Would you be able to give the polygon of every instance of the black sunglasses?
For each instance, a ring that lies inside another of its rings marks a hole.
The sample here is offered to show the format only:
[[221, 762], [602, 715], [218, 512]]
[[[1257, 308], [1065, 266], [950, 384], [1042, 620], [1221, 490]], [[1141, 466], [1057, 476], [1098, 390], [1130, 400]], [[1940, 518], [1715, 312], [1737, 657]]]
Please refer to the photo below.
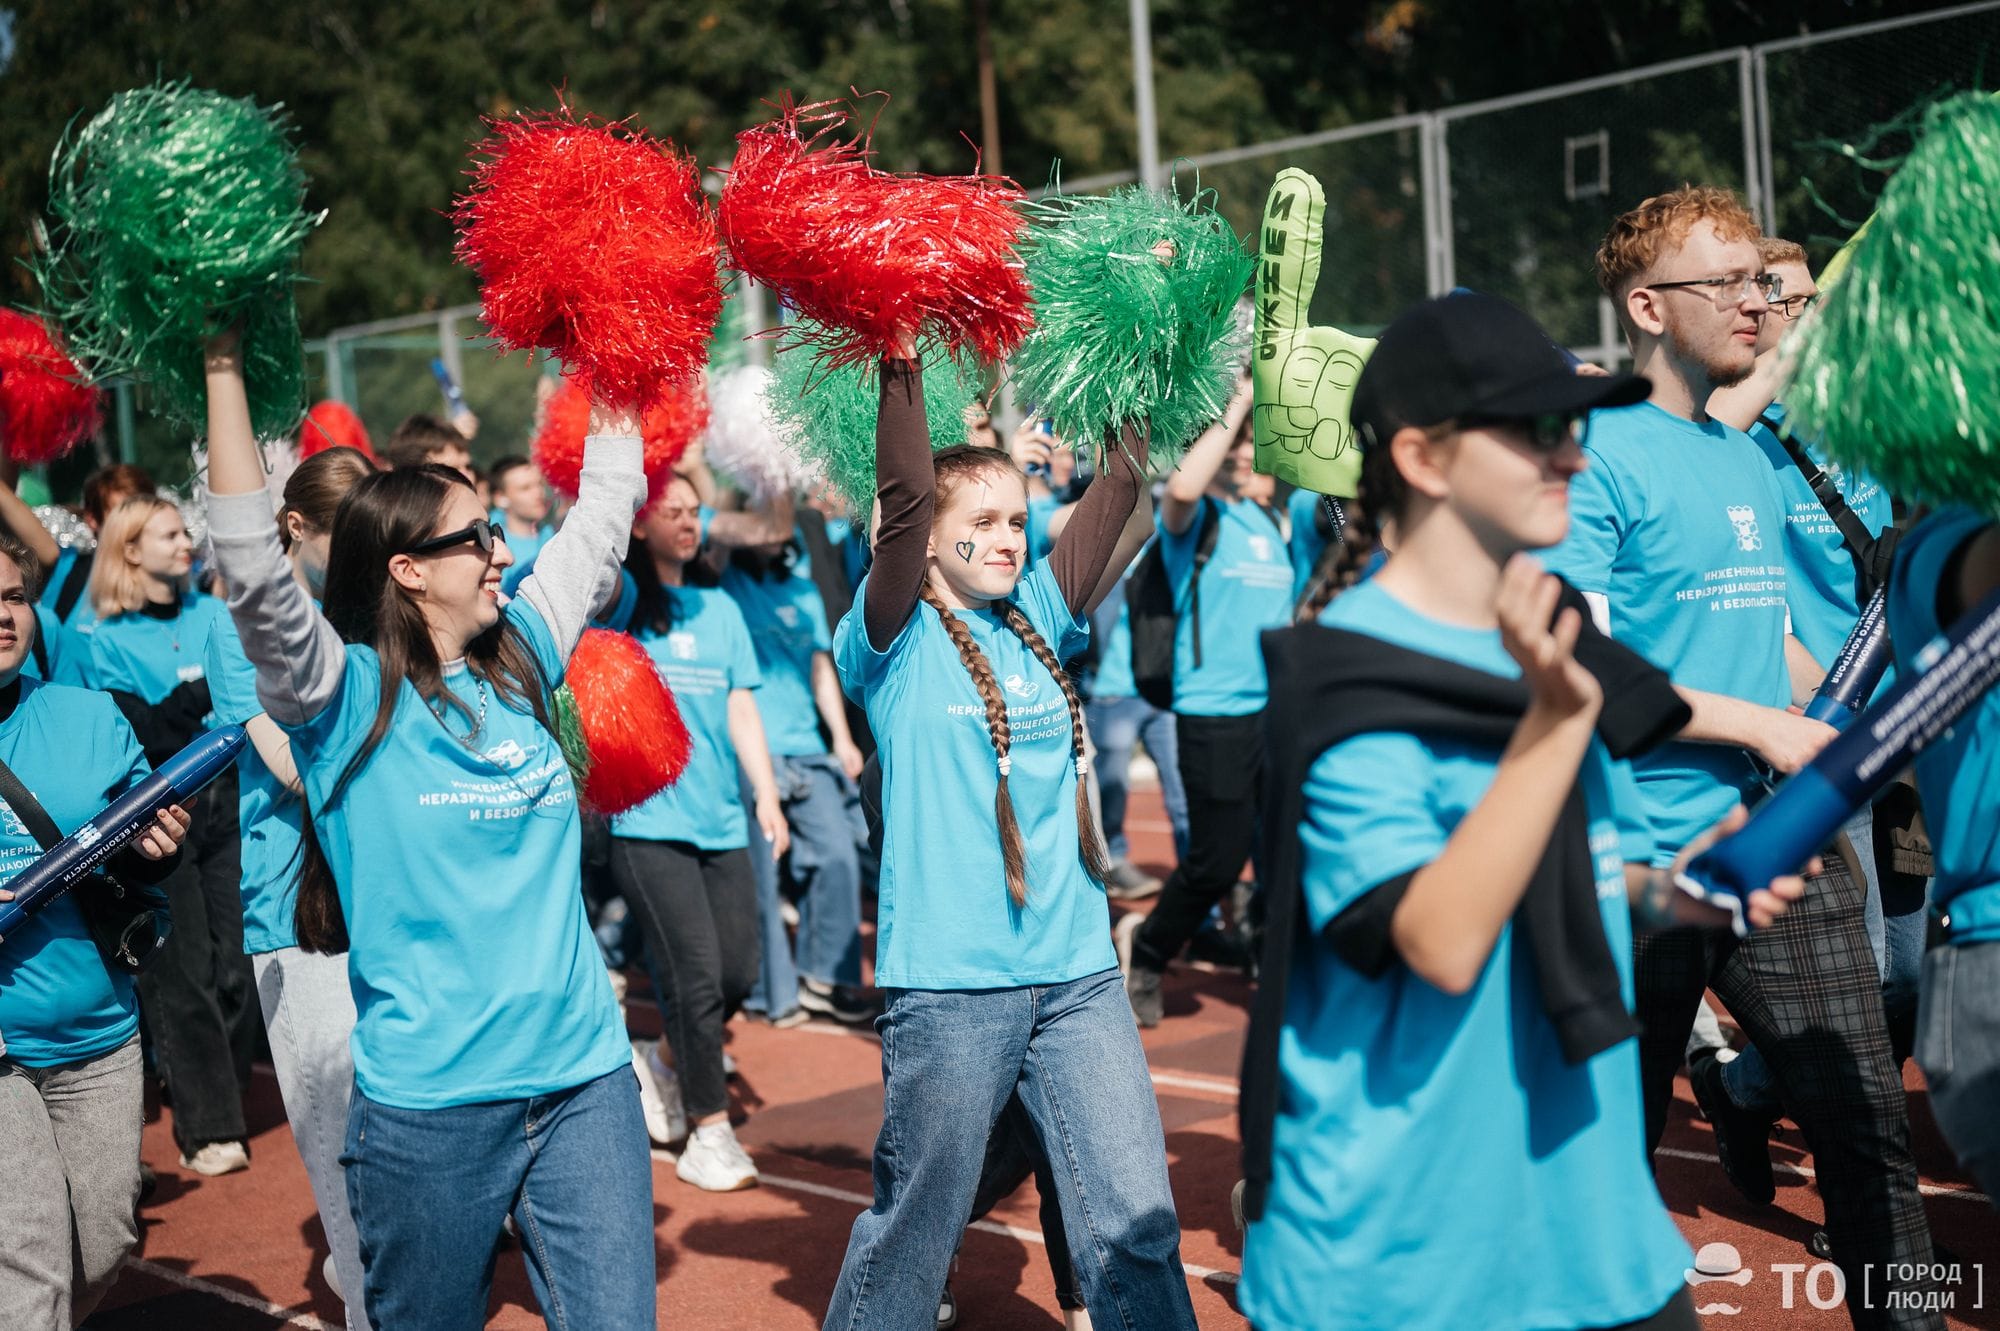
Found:
[[1553, 412], [1527, 417], [1466, 417], [1458, 422], [1460, 429], [1480, 428], [1504, 431], [1524, 437], [1532, 451], [1550, 454], [1558, 451], [1574, 439], [1580, 446], [1587, 433], [1588, 414], [1573, 412]]
[[478, 519], [465, 528], [416, 543], [404, 548], [401, 553], [413, 556], [432, 554], [468, 542], [475, 543], [483, 555], [490, 556], [496, 544], [505, 544], [505, 533], [502, 525], [486, 519]]

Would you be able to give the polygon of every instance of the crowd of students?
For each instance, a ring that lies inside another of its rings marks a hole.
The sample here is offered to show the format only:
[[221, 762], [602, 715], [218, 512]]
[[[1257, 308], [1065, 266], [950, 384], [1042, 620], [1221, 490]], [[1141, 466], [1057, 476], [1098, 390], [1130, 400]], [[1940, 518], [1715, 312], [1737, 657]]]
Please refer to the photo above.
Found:
[[[1969, 512], [1938, 513], [1896, 546], [1890, 495], [1786, 434], [1775, 392], [1778, 338], [1817, 298], [1802, 249], [1767, 237], [1727, 191], [1692, 187], [1617, 217], [1595, 260], [1632, 351], [1630, 374], [1573, 368], [1526, 312], [1472, 293], [1421, 303], [1386, 328], [1355, 393], [1362, 480], [1340, 509], [1254, 469], [1249, 381], [1167, 477], [1145, 473], [1147, 421], [1131, 421], [1090, 466], [1031, 418], [1004, 449], [984, 417], [935, 454], [912, 349], [881, 360], [875, 511], [851, 514], [813, 494], [742, 503], [692, 454], [649, 503], [632, 404], [595, 403], [578, 496], [561, 515], [525, 456], [472, 472], [471, 419], [411, 418], [381, 451], [317, 451], [269, 493], [231, 334], [208, 344], [208, 548], [196, 551], [179, 508], [130, 465], [94, 473], [82, 498], [96, 553], [60, 547], [7, 488], [0, 500], [0, 755], [65, 833], [209, 725], [243, 723], [252, 741], [231, 775], [151, 829], [116, 872], [164, 894], [173, 938], [138, 979], [104, 958], [76, 893], [0, 947], [0, 1211], [0, 1324], [65, 1327], [89, 1314], [135, 1242], [142, 1065], [164, 1088], [183, 1167], [209, 1175], [249, 1168], [241, 1092], [267, 1045], [352, 1327], [478, 1327], [503, 1230], [513, 1229], [550, 1326], [651, 1327], [656, 1303], [650, 1144], [675, 1147], [680, 1180], [723, 1193], [758, 1182], [731, 1123], [730, 1021], [874, 1023], [886, 1089], [871, 1207], [856, 1220], [825, 1325], [919, 1331], [958, 1319], [948, 1280], [964, 1224], [1034, 1176], [1066, 1326], [1193, 1327], [1159, 1114], [1136, 1029], [1166, 1020], [1166, 971], [1188, 953], [1242, 965], [1260, 979], [1245, 1068], [1242, 1308], [1257, 1327], [1692, 1328], [1686, 1250], [1645, 1166], [1686, 1066], [1730, 1183], [1754, 1204], [1773, 1200], [1768, 1132], [1781, 1114], [1799, 1123], [1827, 1210], [1817, 1245], [1856, 1288], [1897, 1289], [1933, 1266], [1899, 1069], [1915, 1050], [1945, 1133], [1990, 1196], [2000, 1184], [1992, 946], [2000, 932], [1992, 701], [1809, 865], [1753, 894], [1747, 938], [1674, 885], [1674, 873], [1835, 733], [1796, 711], [1885, 582], [1899, 665], [2000, 582], [2000, 528]], [[591, 624], [632, 635], [674, 691], [693, 749], [678, 784], [606, 823], [583, 808], [554, 732], [552, 693]], [[1165, 879], [1132, 862], [1124, 822], [1137, 747], [1157, 771], [1177, 855]], [[626, 960], [649, 970], [665, 1039], [626, 1034]], [[1856, 1326], [1937, 1326], [1920, 1300], [1848, 1301]], [[584, 876], [595, 853], [630, 921], [634, 953], [603, 947], [619, 919]], [[28, 864], [41, 843], [10, 800], [0, 864]], [[1913, 858], [1907, 813], [1921, 794], [1936, 865]], [[1743, 1037], [1730, 1049], [1703, 997], [1712, 990]]]

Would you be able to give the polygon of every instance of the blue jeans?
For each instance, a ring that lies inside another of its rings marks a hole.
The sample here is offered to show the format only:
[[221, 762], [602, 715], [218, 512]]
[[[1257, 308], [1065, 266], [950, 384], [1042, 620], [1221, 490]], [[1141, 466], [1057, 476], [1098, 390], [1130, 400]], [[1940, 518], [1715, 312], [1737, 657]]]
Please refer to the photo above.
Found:
[[952, 1256], [971, 1213], [990, 1136], [1011, 1095], [1017, 1093], [1053, 1170], [1080, 1296], [1097, 1327], [1173, 1331], [1196, 1326], [1179, 1252], [1179, 1229], [1169, 1182], [1158, 1108], [1119, 971], [1112, 969], [1066, 983], [984, 991], [894, 990], [876, 1027], [882, 1039], [885, 1110], [873, 1160], [874, 1205], [854, 1223], [839, 1281], [824, 1323], [828, 1331], [932, 1331]]
[[[758, 936], [762, 945], [760, 959], [749, 994], [742, 1004], [744, 1008], [773, 1018], [796, 1010], [799, 973], [780, 905], [779, 866], [772, 854], [772, 846], [752, 813], [756, 801], [747, 776], [739, 769], [740, 793], [746, 813], [749, 858], [754, 873]], [[784, 791], [784, 777], [779, 775], [779, 788]]]
[[1931, 951], [1924, 960], [1915, 1056], [1926, 1079], [1932, 1111], [1949, 1144], [1988, 1198], [2000, 1199], [2000, 941], [1940, 945]]
[[1099, 784], [1103, 829], [1112, 858], [1122, 860], [1128, 855], [1128, 841], [1123, 829], [1128, 795], [1127, 775], [1135, 742], [1142, 740], [1159, 773], [1163, 800], [1172, 829], [1177, 858], [1185, 856], [1187, 843], [1187, 803], [1179, 768], [1174, 716], [1137, 697], [1093, 699], [1086, 707], [1086, 721], [1097, 752], [1094, 765]]
[[514, 1216], [534, 1293], [551, 1331], [652, 1331], [657, 1321], [651, 1166], [635, 1074], [626, 1066], [580, 1086], [545, 1096], [427, 1110], [398, 1109], [372, 1101], [357, 1086], [351, 1095], [343, 1163], [349, 1204], [360, 1238], [368, 1318], [378, 1327], [450, 1331], [478, 1331], [484, 1324], [503, 1217]]
[[799, 920], [796, 945], [797, 973], [821, 983], [858, 987], [862, 981], [860, 848], [868, 838], [857, 787], [831, 755], [778, 758], [778, 780], [793, 841], [786, 862], [789, 880], [798, 893]]

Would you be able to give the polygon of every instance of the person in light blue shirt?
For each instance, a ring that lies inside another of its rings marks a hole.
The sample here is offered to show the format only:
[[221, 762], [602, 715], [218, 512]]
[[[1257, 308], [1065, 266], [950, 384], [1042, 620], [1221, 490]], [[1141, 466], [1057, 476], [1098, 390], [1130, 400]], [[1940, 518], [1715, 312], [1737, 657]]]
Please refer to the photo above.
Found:
[[461, 472], [427, 464], [362, 477], [339, 508], [328, 552], [322, 616], [280, 548], [232, 335], [208, 344], [211, 533], [244, 652], [256, 668], [258, 698], [288, 736], [310, 811], [295, 918], [301, 948], [346, 952], [356, 1011], [353, 1082], [342, 1163], [364, 1264], [364, 1309], [374, 1326], [472, 1327], [485, 1318], [495, 1245], [510, 1214], [524, 1235], [531, 1285], [551, 1321], [635, 1331], [657, 1321], [651, 1173], [629, 1043], [587, 920], [580, 885], [581, 825], [573, 777], [551, 725], [553, 695], [590, 612], [611, 590], [645, 483], [635, 414], [595, 405], [577, 505], [503, 612], [499, 582], [512, 557]]
[[[295, 929], [296, 898], [304, 851], [301, 839], [303, 788], [290, 742], [257, 695], [255, 668], [245, 653], [233, 619], [225, 615], [214, 626], [208, 645], [207, 676], [218, 724], [244, 724], [252, 741], [238, 760], [243, 933], [288, 1122], [307, 1175], [331, 1255], [336, 1291], [347, 1299], [347, 1331], [368, 1331], [363, 1304], [364, 1270], [340, 1164], [354, 1074], [351, 1042], [357, 1019], [345, 957], [300, 948]], [[349, 447], [324, 449], [302, 462], [287, 479], [277, 527], [295, 576], [317, 603], [324, 590], [334, 517], [340, 503], [359, 481], [377, 470], [365, 455]]]
[[[1943, 923], [1943, 944], [1928, 952], [1923, 964], [1915, 1051], [1928, 1087], [1932, 1111], [1951, 1146], [1987, 1196], [2000, 1199], [2000, 1116], [1992, 1089], [2000, 1075], [2000, 693], [1989, 693], [1976, 709], [1916, 758], [1916, 772], [1937, 869], [1931, 897]], [[1898, 667], [1913, 673], [1923, 668], [1927, 646], [1945, 629], [2000, 590], [2000, 524], [1960, 506], [1941, 511], [1909, 532], [1897, 549], [1887, 605]]]
[[[736, 550], [722, 569], [721, 584], [744, 616], [764, 684], [755, 697], [764, 724], [791, 837], [790, 853], [781, 864], [765, 856], [758, 866], [763, 956], [760, 985], [750, 1004], [775, 1017], [794, 999], [806, 1011], [856, 1025], [873, 1019], [877, 1007], [861, 998], [860, 845], [866, 835], [856, 783], [865, 761], [853, 739], [832, 657], [830, 629], [820, 590], [793, 562], [797, 537], [785, 544]], [[780, 868], [798, 908], [796, 957], [777, 903]]]
[[1247, 373], [1224, 418], [1196, 440], [1168, 480], [1158, 515], [1158, 541], [1177, 612], [1173, 690], [1177, 761], [1187, 806], [1187, 846], [1151, 914], [1120, 917], [1116, 937], [1134, 1016], [1141, 1026], [1157, 1026], [1164, 1016], [1163, 974], [1240, 878], [1252, 851], [1259, 819], [1266, 687], [1258, 635], [1291, 620], [1295, 579], [1281, 514], [1271, 507], [1276, 482], [1255, 471], [1249, 419], [1250, 395]]
[[702, 520], [697, 490], [686, 477], [676, 476], [637, 520], [624, 571], [637, 590], [630, 622], [609, 626], [631, 632], [658, 664], [694, 743], [688, 765], [676, 784], [611, 820], [613, 880], [643, 929], [662, 984], [661, 1011], [672, 1068], [650, 1053], [644, 1061], [664, 1106], [669, 1139], [687, 1138], [676, 1167], [677, 1177], [707, 1191], [731, 1191], [755, 1185], [758, 1174], [731, 1129], [722, 1046], [724, 1027], [750, 994], [759, 960], [758, 908], [747, 815], [739, 794], [739, 763], [753, 790], [755, 819], [778, 857], [787, 849], [788, 835], [763, 723], [753, 693], [764, 683], [745, 617], [699, 557]]
[[1017, 1095], [1054, 1179], [1082, 1300], [1094, 1325], [1186, 1331], [1194, 1326], [1156, 1102], [1114, 964], [1101, 881], [1108, 868], [1083, 785], [1087, 763], [1081, 700], [1060, 664], [1087, 641], [1087, 617], [1108, 585], [1107, 571], [1130, 563], [1147, 528], [1139, 437], [1132, 429], [1076, 507], [1049, 556], [1027, 572], [1026, 481], [1005, 452], [966, 445], [931, 452], [918, 362], [892, 357], [881, 362], [877, 440], [879, 520], [873, 566], [834, 635], [834, 655], [846, 693], [864, 706], [879, 746], [883, 834], [876, 973], [889, 998], [882, 1019], [885, 1116], [875, 1151], [875, 1203], [855, 1221], [825, 1327], [931, 1327], [963, 1224], [972, 1212], [994, 1124]]
[[1131, 571], [1127, 570], [1092, 617], [1095, 668], [1088, 679], [1086, 717], [1097, 752], [1095, 762], [1104, 831], [1112, 861], [1106, 892], [1114, 900], [1138, 900], [1159, 894], [1163, 881], [1131, 863], [1125, 825], [1129, 787], [1127, 777], [1134, 747], [1142, 742], [1156, 770], [1177, 859], [1187, 851], [1187, 804], [1179, 769], [1174, 715], [1139, 696], [1133, 673], [1128, 589]]
[[[212, 785], [196, 811], [187, 849], [163, 885], [179, 927], [138, 985], [173, 1100], [172, 1126], [185, 1166], [206, 1175], [232, 1172], [248, 1165], [243, 1097], [257, 1040], [256, 1000], [243, 942], [237, 785], [233, 771]], [[57, 680], [116, 693], [154, 763], [165, 760], [213, 723], [206, 672], [208, 638], [225, 612], [223, 601], [189, 589], [193, 547], [177, 506], [155, 495], [127, 499], [104, 519], [89, 589], [96, 621], [87, 635], [69, 626]]]
[[[89, 881], [51, 901], [0, 941], [0, 1168], [7, 1181], [0, 1200], [10, 1251], [0, 1266], [0, 1325], [67, 1327], [88, 1317], [136, 1244], [143, 1096], [135, 988], [130, 973], [110, 967], [93, 937], [79, 898], [102, 887]], [[150, 771], [134, 732], [108, 696], [24, 676], [36, 629], [34, 557], [11, 536], [0, 536], [0, 757], [62, 835], [72, 833]], [[187, 829], [187, 812], [176, 807], [112, 863], [113, 870], [134, 885], [157, 881]], [[5, 884], [38, 858], [43, 849], [20, 812], [0, 802], [0, 903], [13, 899]]]
[[1289, 552], [1294, 575], [1293, 598], [1295, 603], [1305, 596], [1313, 579], [1337, 533], [1328, 534], [1326, 529], [1330, 520], [1326, 514], [1324, 496], [1308, 489], [1294, 488], [1286, 501], [1287, 520], [1289, 529]]
[[552, 507], [548, 486], [538, 467], [528, 457], [513, 455], [496, 460], [488, 474], [494, 506], [488, 517], [502, 526], [515, 562], [503, 577], [503, 592], [511, 597], [532, 570], [536, 556], [556, 530], [550, 519]]

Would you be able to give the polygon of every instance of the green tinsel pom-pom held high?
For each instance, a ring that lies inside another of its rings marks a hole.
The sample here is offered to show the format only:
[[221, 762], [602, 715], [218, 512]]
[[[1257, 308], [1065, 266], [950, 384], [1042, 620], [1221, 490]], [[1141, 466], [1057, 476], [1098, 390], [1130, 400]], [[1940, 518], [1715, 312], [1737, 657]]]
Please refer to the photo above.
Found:
[[48, 245], [37, 266], [48, 314], [62, 326], [71, 353], [96, 378], [128, 373], [156, 386], [167, 415], [199, 431], [205, 424], [204, 342], [234, 323], [242, 326], [246, 383], [254, 428], [262, 438], [289, 434], [304, 412], [303, 360], [294, 293], [302, 242], [322, 217], [304, 210], [305, 182], [286, 118], [276, 109], [190, 87], [183, 81], [120, 93], [81, 129], [66, 133], [51, 160]]
[[1133, 186], [1102, 196], [1056, 196], [1028, 207], [1033, 225], [1021, 248], [1034, 298], [1035, 327], [1010, 362], [1014, 396], [1050, 420], [1064, 440], [1099, 450], [1122, 423], [1149, 421], [1154, 470], [1169, 471], [1189, 442], [1224, 413], [1240, 368], [1246, 338], [1236, 310], [1253, 272], [1253, 259], [1213, 206], [1213, 191], [1202, 191], [1183, 202], [1176, 193]]
[[[825, 367], [812, 353], [812, 342], [798, 343], [787, 337], [788, 348], [775, 355], [768, 403], [774, 423], [799, 457], [820, 470], [827, 484], [846, 499], [857, 521], [866, 522], [876, 491], [875, 445], [879, 400], [878, 378], [872, 365]], [[965, 410], [983, 391], [978, 373], [947, 358], [939, 348], [925, 348], [921, 353], [926, 417], [934, 450], [967, 442]]]
[[1799, 335], [1799, 360], [1784, 399], [1799, 437], [1820, 441], [1831, 456], [1850, 468], [1863, 469], [1896, 494], [1933, 503], [1963, 503], [2000, 516], [2000, 217], [2000, 98], [1975, 92], [1940, 103], [1927, 114], [1924, 134], [1882, 193], [1873, 219], [1851, 247], [1851, 261]]

